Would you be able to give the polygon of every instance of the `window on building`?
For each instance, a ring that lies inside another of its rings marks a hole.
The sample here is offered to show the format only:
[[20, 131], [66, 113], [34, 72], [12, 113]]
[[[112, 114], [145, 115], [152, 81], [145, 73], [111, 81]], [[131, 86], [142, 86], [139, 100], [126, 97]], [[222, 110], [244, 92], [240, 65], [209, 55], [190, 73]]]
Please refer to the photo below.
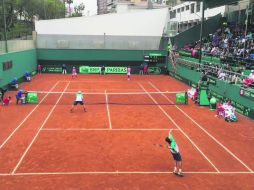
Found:
[[12, 68], [12, 61], [7, 61], [2, 63], [3, 69], [3, 71], [8, 70]]
[[193, 13], [195, 12], [195, 4], [193, 4], [195, 3], [191, 4], [191, 11], [190, 9], [191, 13]]
[[184, 7], [181, 7], [181, 12], [184, 12]]
[[180, 13], [180, 8], [178, 8], [177, 11], [177, 13]]
[[189, 5], [187, 5], [185, 9], [186, 11], [189, 10]]
[[170, 11], [170, 19], [176, 18], [176, 10], [172, 10], [174, 11]]
[[196, 8], [196, 12], [200, 12], [200, 2], [197, 2]]

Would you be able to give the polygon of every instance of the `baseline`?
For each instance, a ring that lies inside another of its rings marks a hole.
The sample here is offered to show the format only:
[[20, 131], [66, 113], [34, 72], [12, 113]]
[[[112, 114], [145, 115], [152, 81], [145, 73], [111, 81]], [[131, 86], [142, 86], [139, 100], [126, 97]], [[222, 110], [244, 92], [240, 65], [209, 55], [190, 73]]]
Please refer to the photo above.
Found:
[[107, 129], [99, 128], [95, 129], [87, 128], [88, 129], [84, 128], [69, 128], [65, 129], [61, 128], [44, 128], [40, 130], [45, 131], [168, 131], [170, 130], [179, 131], [179, 129], [173, 128], [169, 129], [161, 128], [162, 129], [158, 128], [159, 129], [153, 128], [155, 129], [149, 128], [121, 128]]
[[[150, 175], [161, 174], [172, 174], [172, 172], [162, 171], [105, 171], [99, 172], [94, 171], [96, 172], [36, 172], [18, 173], [11, 174], [9, 173], [0, 173], [0, 176], [27, 176], [46, 175], [109, 175], [128, 174], [146, 174]], [[204, 172], [187, 171], [183, 173], [186, 174], [200, 174], [207, 175], [211, 174], [220, 175], [253, 175], [254, 173], [254, 172], [208, 172], [210, 171]]]

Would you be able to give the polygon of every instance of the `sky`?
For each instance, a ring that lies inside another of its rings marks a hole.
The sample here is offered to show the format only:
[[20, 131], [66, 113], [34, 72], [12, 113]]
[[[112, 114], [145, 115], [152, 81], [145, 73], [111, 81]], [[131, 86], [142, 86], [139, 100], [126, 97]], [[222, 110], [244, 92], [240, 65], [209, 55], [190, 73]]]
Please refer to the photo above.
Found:
[[83, 3], [85, 4], [85, 9], [83, 14], [86, 16], [90, 16], [98, 14], [97, 13], [97, 1], [95, 0], [73, 0], [74, 3], [73, 4], [74, 6]]

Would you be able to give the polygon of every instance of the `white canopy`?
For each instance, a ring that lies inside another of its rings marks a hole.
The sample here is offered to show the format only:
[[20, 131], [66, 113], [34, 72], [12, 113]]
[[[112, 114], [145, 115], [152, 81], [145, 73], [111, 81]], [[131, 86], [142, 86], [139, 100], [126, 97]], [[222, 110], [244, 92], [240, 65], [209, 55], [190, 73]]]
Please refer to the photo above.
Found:
[[45, 35], [43, 34], [52, 35], [96, 35], [127, 36], [155, 36], [157, 37], [162, 36], [164, 28], [167, 22], [168, 12], [167, 7], [162, 9], [142, 10], [137, 12], [133, 12], [117, 14], [116, 13], [100, 15], [96, 15], [91, 17], [80, 17], [60, 19], [48, 20], [42, 20], [36, 21], [35, 26], [38, 35]]

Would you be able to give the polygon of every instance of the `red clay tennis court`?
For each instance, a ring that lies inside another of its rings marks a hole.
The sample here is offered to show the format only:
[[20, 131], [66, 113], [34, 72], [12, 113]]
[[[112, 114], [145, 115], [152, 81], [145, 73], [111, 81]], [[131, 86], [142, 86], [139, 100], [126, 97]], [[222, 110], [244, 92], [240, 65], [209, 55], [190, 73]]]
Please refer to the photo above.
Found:
[[[90, 189], [94, 190], [101, 189], [111, 190], [124, 189], [132, 190], [154, 189], [158, 190], [169, 189], [185, 190], [190, 189], [254, 189], [254, 157], [253, 153], [254, 137], [253, 121], [238, 114], [239, 122], [233, 123], [227, 123], [222, 119], [214, 117], [215, 113], [207, 108], [197, 106], [191, 102], [187, 105], [175, 105], [172, 94], [159, 92], [171, 92], [186, 91], [189, 87], [167, 76], [133, 76], [132, 81], [127, 81], [125, 75], [80, 75], [77, 79], [73, 79], [68, 75], [36, 75], [32, 82], [21, 84], [21, 89], [29, 91], [40, 91], [38, 104], [15, 105], [14, 99], [10, 106], [1, 107], [0, 120], [0, 189]], [[168, 149], [159, 147], [153, 144], [165, 144], [164, 140], [168, 133], [169, 129], [173, 129], [173, 134], [179, 146], [183, 159], [183, 167], [184, 177], [180, 178], [172, 174], [174, 162]], [[88, 111], [84, 113], [81, 106], [76, 107], [74, 113], [69, 112], [74, 98], [73, 93], [79, 90], [84, 92]], [[14, 98], [14, 92], [8, 92]]]

